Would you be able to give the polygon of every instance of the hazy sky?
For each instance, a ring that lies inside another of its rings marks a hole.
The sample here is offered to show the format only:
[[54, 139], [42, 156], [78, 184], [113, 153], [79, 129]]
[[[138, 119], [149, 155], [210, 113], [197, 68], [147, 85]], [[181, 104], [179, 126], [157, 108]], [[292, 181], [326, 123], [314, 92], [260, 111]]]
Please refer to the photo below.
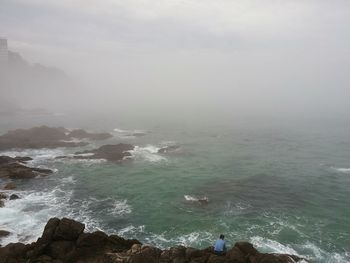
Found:
[[309, 114], [350, 115], [350, 0], [167, 0], [0, 0], [0, 35], [8, 38], [10, 48], [21, 53], [28, 60], [58, 67], [79, 78], [89, 81], [88, 93], [93, 97], [97, 94], [105, 94], [105, 105], [114, 104], [138, 106], [139, 110], [155, 110], [164, 109], [200, 112], [204, 110], [229, 113], [266, 114], [286, 113], [298, 115]]

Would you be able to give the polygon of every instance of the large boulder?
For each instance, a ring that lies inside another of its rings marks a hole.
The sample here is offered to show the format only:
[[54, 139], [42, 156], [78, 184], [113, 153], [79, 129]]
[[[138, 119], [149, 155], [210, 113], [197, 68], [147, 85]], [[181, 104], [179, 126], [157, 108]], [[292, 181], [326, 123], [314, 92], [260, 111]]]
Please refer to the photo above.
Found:
[[105, 159], [109, 161], [115, 162], [122, 161], [124, 158], [132, 156], [130, 155], [132, 154], [128, 151], [135, 149], [133, 145], [120, 143], [121, 144], [111, 145], [104, 145], [96, 149], [80, 152], [74, 153], [77, 154], [73, 157], [79, 159]]
[[67, 241], [73, 240], [77, 240], [80, 234], [84, 231], [85, 225], [79, 222], [70, 219], [64, 218], [60, 220], [60, 221], [54, 232], [53, 237], [54, 240], [69, 240]]

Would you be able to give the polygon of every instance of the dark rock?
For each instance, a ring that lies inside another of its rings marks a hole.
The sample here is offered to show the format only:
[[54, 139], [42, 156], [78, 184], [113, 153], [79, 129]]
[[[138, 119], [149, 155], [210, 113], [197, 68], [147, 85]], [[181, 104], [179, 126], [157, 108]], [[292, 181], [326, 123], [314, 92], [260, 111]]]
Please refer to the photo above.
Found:
[[[134, 148], [135, 147], [129, 144], [125, 144], [119, 143], [121, 144], [113, 145], [104, 145], [97, 149], [81, 152], [76, 152], [74, 158], [81, 159], [105, 159], [109, 161], [120, 161], [127, 157], [131, 156], [131, 154], [127, 151], [133, 150]], [[81, 155], [81, 156], [78, 154], [88, 154], [86, 153], [91, 153], [92, 155], [87, 156]]]
[[254, 248], [254, 247], [251, 243], [242, 241], [244, 242], [236, 242], [234, 246], [235, 247], [237, 247], [243, 254], [248, 255], [256, 255], [260, 253]]
[[127, 240], [115, 235], [109, 236], [102, 232], [98, 231], [91, 233], [83, 233], [84, 225], [76, 221], [64, 218], [60, 220], [56, 218], [52, 218], [48, 222], [45, 227], [42, 237], [35, 242], [29, 245], [25, 245], [20, 243], [12, 244], [0, 248], [0, 263], [22, 263], [26, 262], [31, 263], [37, 262], [46, 263], [132, 263], [240, 263], [294, 263], [302, 260], [301, 258], [292, 255], [259, 253], [249, 242], [237, 242], [233, 248], [227, 251], [226, 255], [221, 256], [215, 255], [212, 247], [202, 250], [180, 246], [162, 250], [158, 248], [142, 244], [136, 240]]
[[10, 233], [10, 232], [5, 230], [0, 230], [0, 238], [5, 237], [11, 234]]
[[4, 188], [6, 190], [12, 190], [16, 188], [16, 185], [13, 183], [9, 183], [5, 185]]
[[246, 263], [247, 258], [245, 254], [236, 246], [233, 247], [233, 248], [227, 251], [226, 256], [228, 259], [234, 262], [239, 263]]
[[9, 263], [22, 262], [22, 260], [21, 259], [25, 257], [26, 252], [28, 249], [29, 248], [25, 245], [21, 243], [11, 243], [4, 247], [1, 247], [0, 250], [0, 263]]
[[136, 244], [132, 247], [131, 251], [127, 252], [129, 253], [129, 257], [128, 262], [131, 263], [141, 263], [145, 262], [154, 263], [158, 263], [160, 258], [161, 250], [157, 248], [149, 246]]
[[0, 200], [0, 208], [4, 207], [4, 201]]
[[0, 192], [0, 200], [2, 199], [6, 199], [9, 197], [4, 193]]
[[61, 221], [57, 218], [50, 218], [48, 222], [45, 227], [42, 235], [41, 238], [42, 243], [48, 243], [52, 240], [55, 233], [55, 231], [57, 227], [60, 222]]
[[67, 260], [67, 256], [72, 253], [75, 248], [75, 243], [72, 241], [58, 240], [60, 241], [55, 241], [50, 243], [47, 248], [46, 251], [46, 253], [50, 256], [55, 259], [59, 259], [65, 261]]
[[102, 247], [106, 245], [109, 241], [109, 237], [104, 232], [100, 231], [95, 231], [97, 232], [89, 233], [82, 233], [79, 237], [76, 243], [76, 244], [78, 248], [87, 247]]
[[15, 200], [20, 198], [18, 195], [14, 194], [12, 194], [9, 199], [11, 200]]
[[81, 139], [86, 139], [84, 138], [95, 140], [104, 140], [112, 137], [114, 136], [108, 133], [91, 133], [84, 131], [86, 130], [81, 129], [77, 129], [72, 131], [68, 134], [69, 137]]
[[61, 219], [58, 225], [55, 230], [53, 237], [54, 240], [69, 240], [67, 241], [73, 240], [77, 240], [80, 234], [84, 231], [85, 225], [79, 222], [70, 219], [64, 218], [62, 219]]
[[26, 166], [20, 162], [28, 161], [32, 158], [22, 157], [17, 157], [13, 158], [6, 156], [0, 156], [0, 178], [7, 178], [16, 179], [20, 178], [22, 179], [29, 178], [33, 178], [37, 176], [38, 174], [43, 175], [47, 175], [51, 173], [52, 173], [52, 171], [48, 169], [34, 168]]
[[41, 126], [39, 127], [35, 127], [28, 129], [20, 129], [9, 131], [7, 133], [0, 136], [0, 150], [5, 150], [15, 148], [21, 149], [28, 148], [38, 149], [39, 148], [46, 148], [69, 147], [74, 147], [86, 145], [88, 144], [84, 142], [78, 142], [70, 141], [74, 138], [98, 140], [105, 139], [112, 137], [112, 135], [108, 133], [89, 133], [81, 129], [70, 131], [62, 127], [55, 127]]

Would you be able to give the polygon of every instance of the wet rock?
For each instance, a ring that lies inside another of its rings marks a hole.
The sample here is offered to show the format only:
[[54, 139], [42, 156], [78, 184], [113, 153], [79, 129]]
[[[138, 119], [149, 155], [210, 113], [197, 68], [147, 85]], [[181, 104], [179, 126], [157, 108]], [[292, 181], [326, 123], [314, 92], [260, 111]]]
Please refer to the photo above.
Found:
[[31, 158], [23, 157], [17, 157], [13, 158], [8, 156], [0, 156], [0, 178], [7, 178], [16, 179], [20, 178], [22, 179], [29, 178], [33, 178], [37, 176], [38, 175], [47, 175], [51, 173], [53, 172], [49, 169], [34, 168], [26, 166], [22, 163], [31, 160]]
[[0, 200], [2, 199], [6, 199], [9, 197], [4, 193], [0, 192]]
[[112, 137], [114, 136], [109, 133], [91, 133], [84, 131], [86, 130], [81, 129], [77, 129], [72, 131], [68, 134], [68, 136], [74, 138], [83, 139], [100, 140], [104, 140]]
[[0, 200], [0, 208], [4, 207], [4, 201]]
[[5, 190], [12, 190], [16, 188], [17, 186], [13, 183], [7, 183], [4, 187]]
[[12, 200], [20, 199], [20, 197], [18, 195], [14, 194], [12, 194], [9, 199]]
[[10, 232], [5, 230], [0, 230], [0, 238], [5, 237], [11, 234], [10, 233]]
[[[134, 149], [134, 145], [119, 143], [121, 144], [111, 145], [104, 145], [96, 149], [87, 151], [80, 152], [74, 153], [77, 154], [73, 157], [79, 159], [106, 159], [106, 160], [115, 162], [117, 161], [121, 161], [126, 157], [127, 157], [131, 156], [130, 152], [127, 152]], [[90, 155], [83, 155], [85, 154], [92, 154]]]

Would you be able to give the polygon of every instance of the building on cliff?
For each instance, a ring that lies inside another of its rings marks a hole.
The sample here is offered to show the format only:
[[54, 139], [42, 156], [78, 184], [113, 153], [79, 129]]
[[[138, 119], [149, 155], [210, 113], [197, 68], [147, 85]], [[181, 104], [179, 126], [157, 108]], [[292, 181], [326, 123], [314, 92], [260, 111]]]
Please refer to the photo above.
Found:
[[5, 38], [1, 38], [0, 36], [0, 64], [6, 64], [8, 61], [8, 48], [7, 39]]

